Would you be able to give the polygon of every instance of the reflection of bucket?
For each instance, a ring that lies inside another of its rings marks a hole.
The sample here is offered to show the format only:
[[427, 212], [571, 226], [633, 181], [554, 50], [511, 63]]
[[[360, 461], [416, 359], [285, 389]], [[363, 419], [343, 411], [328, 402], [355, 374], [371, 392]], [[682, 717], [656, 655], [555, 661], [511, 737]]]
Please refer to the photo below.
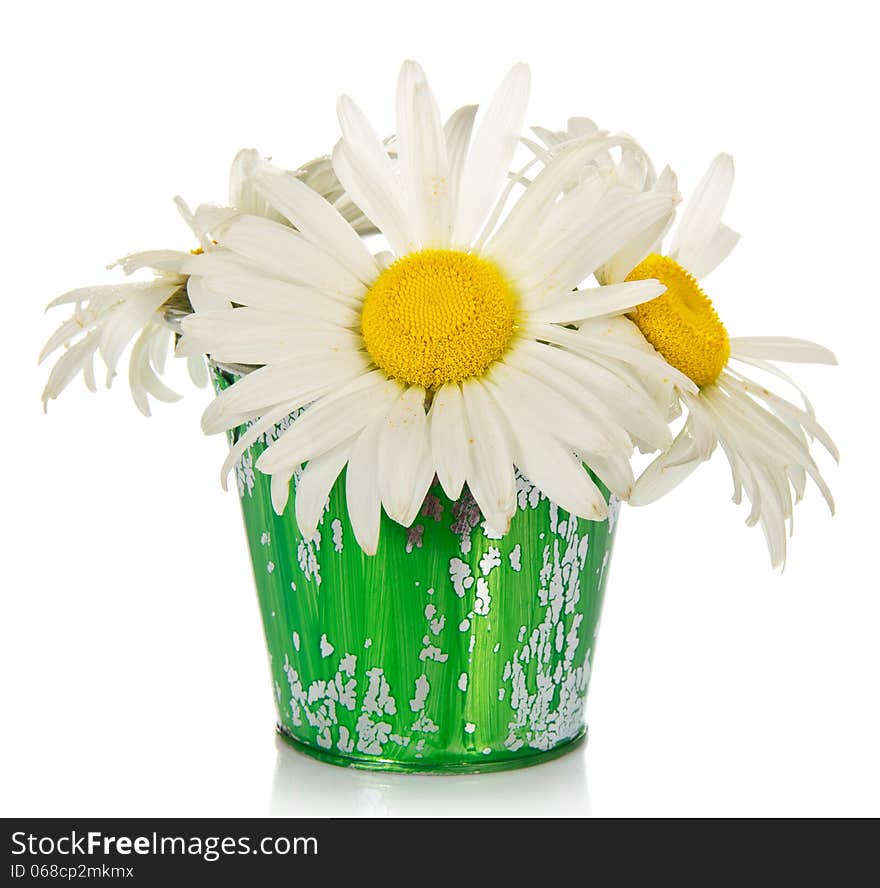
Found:
[[[474, 772], [519, 767], [555, 757], [574, 747], [585, 734], [584, 707], [617, 510], [613, 499], [608, 522], [573, 520], [517, 474], [519, 504], [508, 534], [499, 539], [484, 527], [479, 510], [467, 492], [452, 503], [435, 483], [412, 527], [405, 529], [383, 515], [378, 553], [370, 558], [359, 549], [347, 518], [344, 475], [335, 483], [315, 541], [303, 541], [292, 514], [292, 502], [281, 518], [272, 509], [269, 479], [252, 467], [268, 441], [262, 438], [245, 454], [236, 471], [273, 676], [280, 732], [300, 750], [334, 764], [397, 771]], [[269, 442], [283, 430], [284, 422], [267, 437]]]

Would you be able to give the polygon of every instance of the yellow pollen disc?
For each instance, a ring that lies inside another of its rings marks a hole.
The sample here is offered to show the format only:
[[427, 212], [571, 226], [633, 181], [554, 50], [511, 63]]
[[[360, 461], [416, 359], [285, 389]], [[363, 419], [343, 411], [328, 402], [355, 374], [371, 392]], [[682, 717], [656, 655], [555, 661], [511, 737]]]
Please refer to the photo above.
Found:
[[361, 322], [365, 345], [373, 360], [388, 376], [409, 384], [432, 388], [480, 376], [504, 353], [516, 330], [516, 300], [514, 292], [497, 267], [486, 259], [458, 251], [429, 249], [410, 254], [398, 260], [382, 272], [370, 288], [365, 298]]
[[675, 261], [659, 254], [651, 254], [627, 276], [626, 281], [656, 279], [667, 288], [666, 292], [654, 299], [635, 308], [629, 316], [639, 327], [645, 337], [666, 360], [700, 386], [714, 383], [726, 365], [730, 354], [728, 334], [711, 302], [692, 275]]

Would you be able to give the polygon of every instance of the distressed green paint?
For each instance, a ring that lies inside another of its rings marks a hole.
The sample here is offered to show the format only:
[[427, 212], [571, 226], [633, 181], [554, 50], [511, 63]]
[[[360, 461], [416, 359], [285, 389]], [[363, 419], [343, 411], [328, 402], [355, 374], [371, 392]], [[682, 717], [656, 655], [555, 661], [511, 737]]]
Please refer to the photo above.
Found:
[[359, 549], [347, 517], [343, 475], [332, 490], [316, 540], [307, 543], [298, 532], [290, 505], [282, 517], [271, 506], [269, 479], [252, 468], [268, 441], [262, 439], [247, 452], [237, 469], [241, 503], [269, 651], [280, 732], [302, 750], [338, 764], [388, 770], [471, 772], [519, 767], [562, 754], [585, 735], [583, 713], [617, 510], [612, 500], [610, 524], [574, 519], [551, 503], [518, 474], [518, 507], [508, 534], [499, 540], [484, 528], [481, 515], [467, 492], [454, 504], [435, 483], [412, 529], [403, 528], [383, 515], [378, 553], [370, 558]]

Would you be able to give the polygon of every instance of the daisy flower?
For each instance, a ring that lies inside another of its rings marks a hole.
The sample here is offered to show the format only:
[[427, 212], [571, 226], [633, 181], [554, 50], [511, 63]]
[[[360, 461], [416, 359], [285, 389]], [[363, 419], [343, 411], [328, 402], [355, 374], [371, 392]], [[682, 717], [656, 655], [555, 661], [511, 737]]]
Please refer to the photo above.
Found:
[[[149, 396], [168, 403], [181, 397], [160, 380], [177, 327], [173, 321], [195, 309], [207, 310], [225, 307], [229, 303], [215, 295], [197, 278], [190, 279], [186, 268], [193, 255], [217, 248], [199, 227], [185, 202], [179, 197], [174, 201], [200, 246], [193, 251], [155, 250], [132, 253], [107, 267], [120, 267], [127, 276], [146, 269], [154, 275], [150, 280], [102, 285], [76, 289], [60, 296], [47, 306], [73, 305], [73, 314], [50, 337], [39, 357], [40, 363], [61, 348], [65, 350], [52, 368], [42, 398], [45, 410], [49, 400], [54, 399], [81, 373], [89, 390], [96, 391], [94, 360], [97, 354], [106, 366], [106, 385], [110, 387], [125, 348], [134, 340], [129, 361], [129, 379], [133, 400], [144, 415], [150, 416]], [[252, 172], [261, 159], [254, 149], [244, 149], [234, 158], [230, 173], [230, 204], [244, 211], [287, 224], [283, 217], [251, 187]], [[309, 178], [316, 187], [326, 187], [330, 193], [340, 190], [335, 176], [319, 175], [322, 159], [318, 159], [294, 174]], [[207, 385], [208, 379], [202, 356], [191, 356], [187, 361], [191, 378], [199, 386]], [[356, 222], [359, 214], [352, 212], [351, 216]]]
[[[40, 363], [63, 346], [64, 351], [51, 370], [42, 398], [45, 410], [49, 400], [57, 398], [77, 375], [82, 374], [88, 389], [96, 391], [94, 358], [99, 355], [106, 368], [106, 386], [110, 388], [124, 350], [135, 339], [129, 362], [129, 380], [133, 399], [143, 414], [150, 416], [149, 396], [168, 403], [181, 397], [160, 379], [174, 334], [164, 319], [164, 310], [176, 307], [184, 311], [189, 304], [187, 297], [187, 276], [182, 273], [183, 264], [191, 257], [189, 253], [171, 250], [153, 250], [131, 254], [108, 267], [120, 266], [127, 276], [145, 268], [154, 274], [151, 280], [109, 284], [75, 289], [55, 299], [47, 308], [72, 304], [74, 313], [50, 337], [39, 357]], [[202, 385], [208, 383], [203, 361], [192, 357], [187, 363], [193, 380]], [[197, 235], [192, 215], [182, 200], [178, 199], [178, 207]]]
[[[218, 395], [203, 416], [203, 430], [216, 434], [249, 423], [224, 463], [223, 478], [252, 443], [293, 411], [308, 407], [259, 457], [256, 468], [272, 476], [272, 498], [279, 515], [286, 507], [292, 475], [305, 463], [295, 496], [295, 516], [304, 538], [314, 536], [332, 486], [344, 468], [349, 514], [356, 538], [366, 553], [376, 553], [381, 510], [406, 527], [412, 523], [436, 474], [447, 496], [457, 499], [466, 483], [490, 527], [503, 534], [516, 508], [515, 465], [555, 503], [575, 515], [602, 521], [608, 508], [584, 463], [618, 496], [626, 498], [634, 481], [629, 462], [634, 438], [662, 448], [670, 443], [669, 429], [639, 379], [696, 393], [696, 386], [643, 342], [620, 337], [605, 321], [661, 293], [656, 281], [623, 282], [613, 287], [574, 289], [634, 237], [671, 216], [678, 194], [610, 188], [588, 165], [596, 146], [578, 144], [556, 152], [502, 219], [511, 162], [519, 141], [529, 88], [529, 71], [517, 64], [507, 76], [475, 128], [475, 106], [461, 108], [444, 124], [421, 67], [407, 61], [398, 79], [395, 160], [353, 101], [344, 95], [337, 104], [342, 136], [332, 155], [333, 169], [342, 187], [386, 240], [389, 251], [374, 255], [339, 211], [296, 178], [264, 163], [254, 175], [254, 187], [293, 227], [234, 211], [207, 207], [198, 213], [224, 252], [197, 256], [188, 267], [210, 290], [238, 307], [198, 313], [184, 320], [178, 354], [208, 354], [216, 361], [261, 365]], [[599, 318], [603, 323], [576, 331], [571, 323]]]
[[839, 453], [826, 431], [817, 423], [812, 406], [803, 393], [803, 409], [751, 378], [754, 369], [795, 385], [792, 379], [773, 362], [837, 363], [832, 353], [816, 343], [784, 337], [753, 337], [731, 338], [700, 284], [730, 254], [740, 236], [721, 222], [734, 180], [733, 160], [723, 153], [714, 160], [682, 214], [671, 240], [664, 250], [661, 238], [644, 232], [598, 271], [601, 282], [615, 286], [624, 281], [657, 280], [666, 287], [664, 294], [629, 311], [632, 324], [667, 361], [699, 387], [697, 392], [676, 388], [677, 397], [688, 416], [671, 446], [652, 462], [637, 481], [630, 502], [639, 506], [652, 502], [686, 478], [720, 444], [731, 466], [735, 503], [740, 503], [744, 492], [752, 507], [746, 523], [762, 525], [773, 567], [785, 564], [787, 530], [791, 529], [793, 505], [802, 498], [808, 477], [817, 485], [833, 513], [833, 498], [810, 452], [811, 441], [816, 438], [836, 460]]

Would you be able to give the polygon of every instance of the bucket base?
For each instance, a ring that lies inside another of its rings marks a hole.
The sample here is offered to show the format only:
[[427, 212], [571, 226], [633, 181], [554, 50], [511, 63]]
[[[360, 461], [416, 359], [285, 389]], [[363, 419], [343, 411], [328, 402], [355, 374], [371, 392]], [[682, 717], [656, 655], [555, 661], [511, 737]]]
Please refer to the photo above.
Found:
[[429, 761], [399, 761], [372, 756], [342, 755], [307, 744], [293, 737], [280, 726], [276, 726], [277, 733], [290, 747], [299, 752], [325, 763], [340, 767], [374, 771], [436, 775], [460, 775], [496, 772], [529, 767], [554, 760], [577, 749], [586, 741], [587, 733], [586, 726], [575, 736], [547, 751], [534, 751], [510, 758], [481, 761], [470, 761], [433, 764]]

